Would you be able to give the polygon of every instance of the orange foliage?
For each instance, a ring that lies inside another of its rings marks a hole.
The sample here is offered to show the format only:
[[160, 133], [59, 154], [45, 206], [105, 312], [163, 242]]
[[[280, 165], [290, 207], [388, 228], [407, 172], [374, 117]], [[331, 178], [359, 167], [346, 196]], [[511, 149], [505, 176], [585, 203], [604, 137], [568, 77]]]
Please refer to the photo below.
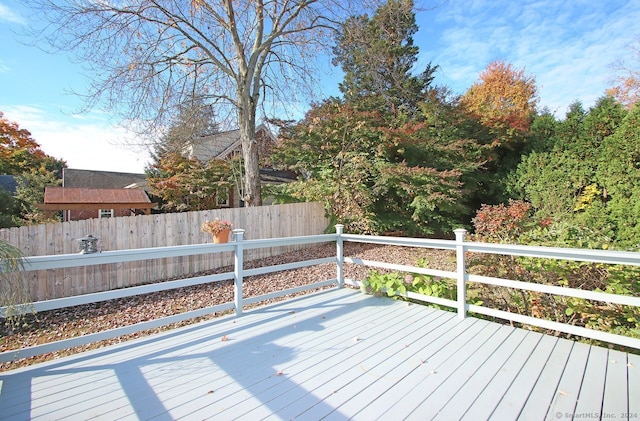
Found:
[[640, 77], [630, 76], [626, 78], [620, 78], [617, 85], [607, 90], [607, 94], [612, 96], [629, 110], [632, 106], [640, 101]]
[[28, 170], [36, 163], [46, 158], [46, 154], [40, 149], [40, 145], [31, 137], [31, 133], [25, 129], [20, 129], [18, 124], [5, 118], [3, 113], [0, 111], [0, 173], [16, 174]]
[[612, 65], [613, 68], [617, 74], [611, 81], [613, 86], [605, 92], [612, 96], [627, 108], [631, 109], [634, 105], [640, 101], [640, 38], [629, 47], [630, 54], [625, 54], [627, 60], [620, 60]]
[[512, 134], [516, 132], [524, 132], [529, 129], [537, 102], [537, 90], [534, 77], [525, 75], [523, 70], [514, 69], [511, 64], [498, 61], [489, 64], [479, 77], [480, 80], [472, 85], [462, 98], [461, 103], [470, 114], [479, 120], [481, 124], [501, 134]]

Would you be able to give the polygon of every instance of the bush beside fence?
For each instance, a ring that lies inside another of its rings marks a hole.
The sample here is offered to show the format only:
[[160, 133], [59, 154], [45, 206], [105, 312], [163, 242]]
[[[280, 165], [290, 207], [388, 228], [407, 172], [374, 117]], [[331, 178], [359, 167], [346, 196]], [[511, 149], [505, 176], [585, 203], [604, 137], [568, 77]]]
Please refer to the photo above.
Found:
[[[19, 248], [26, 257], [78, 253], [78, 239], [90, 235], [100, 238], [97, 245], [101, 251], [159, 247], [207, 243], [213, 242], [211, 235], [201, 231], [200, 227], [204, 221], [218, 218], [230, 221], [237, 227], [245, 230], [244, 239], [287, 237], [321, 234], [329, 224], [321, 203], [298, 203], [246, 208], [237, 208], [178, 213], [95, 219], [4, 229], [0, 229], [0, 238]], [[118, 263], [76, 268], [56, 269], [28, 272], [25, 280], [29, 285], [31, 300], [36, 301], [65, 297], [138, 285], [198, 273], [234, 264], [231, 252], [215, 254], [211, 256], [192, 256], [133, 262]], [[247, 250], [246, 260], [264, 258], [292, 250], [302, 246]]]

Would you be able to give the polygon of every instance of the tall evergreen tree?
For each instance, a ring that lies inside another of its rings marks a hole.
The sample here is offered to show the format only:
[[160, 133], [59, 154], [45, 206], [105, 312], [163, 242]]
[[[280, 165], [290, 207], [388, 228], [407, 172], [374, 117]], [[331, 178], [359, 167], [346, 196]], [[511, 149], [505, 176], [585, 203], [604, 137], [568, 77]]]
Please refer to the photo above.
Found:
[[214, 109], [210, 104], [206, 104], [202, 99], [194, 96], [180, 106], [177, 115], [166, 132], [153, 147], [151, 152], [151, 156], [154, 162], [158, 163], [163, 154], [170, 153], [183, 153], [186, 147], [197, 142], [204, 137], [215, 134], [219, 132], [219, 125], [216, 120], [216, 115]]
[[640, 166], [638, 158], [638, 112], [628, 112], [611, 97], [604, 97], [586, 112], [580, 103], [573, 103], [564, 120], [555, 123], [538, 126], [534, 124], [534, 128], [542, 127], [546, 133], [551, 135], [541, 149], [534, 150], [523, 158], [510, 182], [511, 187], [518, 197], [530, 201], [538, 219], [546, 219], [553, 223], [552, 229], [568, 238], [578, 234], [583, 237], [575, 246], [589, 246], [592, 239], [596, 245], [602, 243], [601, 239], [608, 238], [619, 246], [628, 247], [638, 245], [636, 221], [640, 215], [635, 191], [640, 183], [639, 175], [636, 167]]
[[420, 76], [414, 76], [411, 71], [417, 59], [418, 49], [413, 43], [412, 36], [417, 30], [412, 0], [390, 0], [370, 18], [366, 15], [353, 17], [346, 22], [337, 40], [334, 63], [341, 65], [346, 75], [340, 86], [344, 99], [333, 98], [315, 106], [301, 122], [281, 132], [282, 142], [272, 158], [275, 164], [299, 171], [305, 177], [297, 183], [283, 187], [294, 197], [325, 202], [329, 213], [351, 231], [368, 232], [401, 231], [408, 234], [424, 235], [447, 232], [457, 224], [465, 210], [462, 176], [472, 168], [477, 168], [477, 163], [468, 161], [473, 148], [460, 134], [439, 123], [444, 115], [452, 121], [457, 119], [455, 108], [445, 102], [445, 91], [429, 87], [435, 67], [429, 66]]
[[208, 162], [201, 162], [185, 155], [187, 147], [201, 141], [206, 136], [212, 135], [218, 132], [218, 126], [213, 108], [197, 97], [191, 97], [188, 102], [182, 104], [176, 118], [167, 131], [156, 144], [151, 154], [153, 161], [146, 169], [147, 181], [151, 191], [160, 200], [162, 209], [169, 212], [211, 209], [217, 207], [218, 199], [227, 199], [231, 185], [229, 163], [220, 160], [212, 159]]
[[419, 101], [424, 99], [425, 92], [433, 79], [433, 74], [438, 67], [429, 65], [418, 77], [411, 74], [417, 60], [418, 48], [413, 42], [413, 36], [418, 30], [415, 19], [412, 0], [389, 0], [386, 4], [382, 5], [370, 19], [367, 15], [350, 17], [342, 26], [342, 30], [337, 37], [333, 51], [334, 55], [333, 64], [341, 67], [344, 73], [344, 81], [339, 85], [345, 101], [359, 104], [359, 109], [370, 111], [374, 109], [381, 111], [389, 110], [394, 117], [403, 112], [415, 112]]

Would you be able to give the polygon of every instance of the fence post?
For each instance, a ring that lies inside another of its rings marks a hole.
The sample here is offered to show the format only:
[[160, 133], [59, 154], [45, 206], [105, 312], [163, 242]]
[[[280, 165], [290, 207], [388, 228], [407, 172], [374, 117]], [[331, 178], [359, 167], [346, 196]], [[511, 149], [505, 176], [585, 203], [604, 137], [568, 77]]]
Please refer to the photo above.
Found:
[[343, 266], [344, 262], [344, 254], [343, 241], [342, 237], [344, 225], [340, 224], [335, 225], [337, 236], [336, 244], [337, 254], [337, 278], [338, 288], [343, 288], [344, 278]]
[[458, 317], [464, 319], [466, 316], [466, 271], [465, 252], [464, 243], [465, 235], [467, 232], [465, 229], [462, 228], [454, 230], [456, 238], [456, 260], [457, 264], [456, 268], [457, 278], [457, 307]]
[[243, 309], [243, 242], [243, 237], [245, 230], [241, 229], [234, 229], [233, 232], [235, 241], [234, 262], [234, 298], [235, 312], [236, 316], [242, 315]]

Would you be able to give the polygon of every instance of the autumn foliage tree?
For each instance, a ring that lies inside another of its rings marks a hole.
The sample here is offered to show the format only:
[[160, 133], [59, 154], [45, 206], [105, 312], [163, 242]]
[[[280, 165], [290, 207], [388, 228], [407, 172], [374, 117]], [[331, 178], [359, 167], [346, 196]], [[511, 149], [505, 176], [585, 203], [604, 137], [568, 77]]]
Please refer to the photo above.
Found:
[[537, 90], [534, 77], [526, 75], [523, 70], [516, 69], [510, 64], [500, 61], [490, 63], [484, 71], [480, 73], [479, 80], [470, 87], [460, 100], [460, 107], [469, 117], [467, 134], [484, 146], [484, 168], [478, 173], [475, 180], [476, 187], [471, 189], [474, 193], [472, 200], [474, 209], [483, 204], [495, 204], [503, 202], [507, 199], [505, 193], [505, 181], [515, 169], [526, 146], [530, 133], [531, 124], [536, 114]]
[[515, 68], [510, 64], [501, 61], [491, 62], [479, 76], [479, 81], [473, 84], [463, 96], [461, 102], [467, 111], [494, 134], [494, 142], [501, 144], [508, 143], [519, 135], [528, 131], [536, 111], [537, 98], [537, 90], [534, 77], [526, 75], [523, 70]]
[[613, 86], [607, 92], [627, 108], [631, 108], [640, 101], [640, 38], [635, 43], [630, 46], [630, 54], [626, 55], [629, 60], [620, 60], [613, 64], [613, 68], [616, 73], [612, 80]]
[[232, 184], [229, 178], [230, 171], [228, 165], [225, 161], [213, 159], [205, 164], [195, 159], [186, 157], [178, 153], [172, 152], [164, 155], [146, 171], [148, 185], [152, 194], [162, 198], [162, 208], [166, 211], [179, 212], [212, 209], [216, 208], [218, 199], [227, 199]]
[[283, 186], [288, 194], [301, 200], [317, 200], [326, 204], [328, 213], [351, 232], [374, 233], [395, 231], [423, 235], [448, 232], [463, 211], [461, 171], [455, 168], [461, 153], [451, 146], [426, 137], [423, 124], [410, 122], [391, 129], [377, 111], [359, 111], [350, 103], [332, 99], [314, 107], [303, 120], [281, 131], [280, 145], [276, 148], [271, 158], [275, 164], [298, 172], [301, 176], [299, 182]]
[[21, 129], [18, 124], [5, 118], [3, 112], [0, 112], [0, 174], [17, 175], [38, 166], [46, 158], [46, 154], [40, 149], [40, 145], [31, 137], [31, 133], [25, 129]]
[[18, 123], [8, 120], [0, 111], [0, 174], [13, 175], [16, 179], [18, 184], [16, 194], [12, 195], [4, 191], [0, 193], [4, 203], [0, 206], [0, 226], [5, 227], [46, 222], [48, 219], [38, 206], [44, 199], [44, 188], [48, 185], [58, 185], [60, 182], [62, 170], [66, 166], [66, 162], [47, 155], [33, 138], [28, 130], [19, 127]]

